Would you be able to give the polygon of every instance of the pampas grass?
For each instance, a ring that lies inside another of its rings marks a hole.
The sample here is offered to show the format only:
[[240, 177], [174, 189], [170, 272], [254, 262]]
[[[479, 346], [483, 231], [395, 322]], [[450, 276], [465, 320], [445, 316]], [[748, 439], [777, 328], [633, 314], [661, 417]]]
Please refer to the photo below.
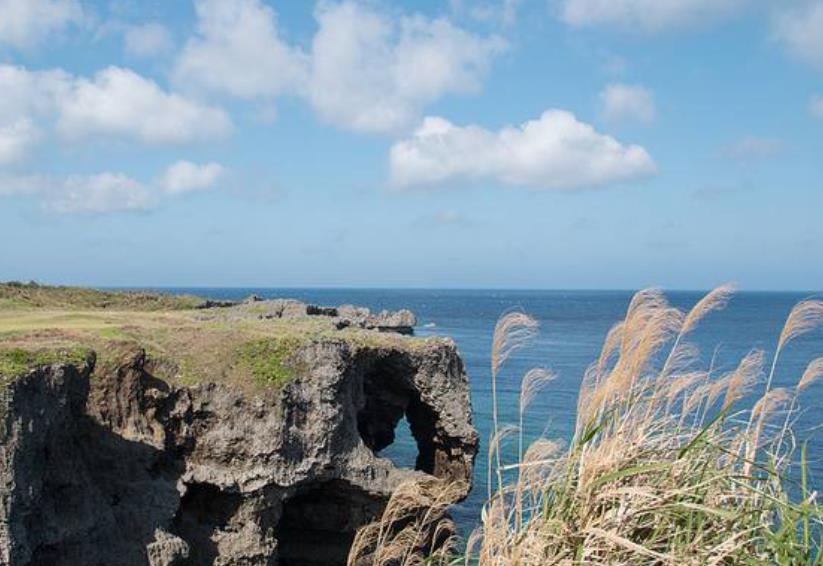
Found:
[[[794, 338], [812, 330], [823, 320], [823, 301], [804, 301], [791, 312], [778, 341], [763, 395], [750, 406], [741, 405], [764, 375], [765, 352], [753, 350], [729, 374], [715, 375], [714, 360], [708, 370], [697, 367], [698, 353], [685, 339], [709, 314], [726, 306], [732, 291], [728, 285], [711, 292], [686, 314], [672, 307], [658, 290], [641, 291], [632, 299], [624, 320], [611, 328], [599, 357], [584, 373], [573, 437], [567, 444], [542, 438], [525, 448], [518, 446], [519, 461], [502, 463], [501, 445], [516, 432], [496, 421], [488, 459], [499, 480], [484, 507], [479, 528], [469, 538], [462, 559], [467, 566], [725, 566], [822, 565], [823, 510], [808, 485], [806, 445], [797, 457], [790, 421], [802, 393], [823, 376], [823, 358], [812, 360], [794, 388], [771, 388], [780, 352]], [[492, 359], [493, 381], [502, 362], [536, 330], [534, 322], [520, 314], [504, 316], [497, 328]], [[522, 413], [554, 376], [546, 369], [525, 375], [521, 386], [520, 436], [522, 440]], [[444, 552], [416, 556], [412, 552], [392, 565], [455, 561]], [[790, 466], [799, 466], [799, 481], [789, 473]], [[390, 563], [373, 561], [374, 566]]]

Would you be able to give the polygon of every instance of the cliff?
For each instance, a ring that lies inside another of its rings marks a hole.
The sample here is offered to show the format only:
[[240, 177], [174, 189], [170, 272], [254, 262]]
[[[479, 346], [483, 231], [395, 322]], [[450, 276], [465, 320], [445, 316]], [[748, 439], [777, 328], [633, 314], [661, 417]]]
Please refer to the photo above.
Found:
[[[258, 301], [206, 309], [193, 308], [145, 310], [141, 307], [60, 306], [27, 304], [18, 298], [0, 310], [0, 435], [0, 563], [21, 566], [237, 564], [248, 565], [343, 565], [356, 530], [378, 517], [392, 492], [406, 480], [433, 476], [461, 485], [456, 498], [467, 495], [478, 440], [471, 419], [467, 377], [452, 341], [402, 336], [368, 318], [306, 308], [284, 316], [283, 302]], [[398, 468], [379, 453], [394, 441], [394, 429], [405, 416], [419, 448], [415, 469]], [[409, 321], [409, 314], [383, 313], [383, 320]]]

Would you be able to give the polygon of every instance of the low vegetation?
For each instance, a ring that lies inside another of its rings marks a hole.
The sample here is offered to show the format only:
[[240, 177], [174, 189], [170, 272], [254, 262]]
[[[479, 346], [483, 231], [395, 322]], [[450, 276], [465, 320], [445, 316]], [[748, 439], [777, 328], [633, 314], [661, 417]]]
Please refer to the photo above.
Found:
[[225, 308], [191, 308], [202, 303], [200, 299], [159, 294], [114, 292], [65, 287], [47, 287], [34, 284], [0, 283], [0, 351], [13, 352], [0, 366], [0, 376], [7, 380], [20, 373], [20, 368], [54, 363], [44, 352], [94, 351], [97, 355], [97, 373], [105, 374], [138, 348], [146, 349], [149, 369], [156, 376], [181, 385], [194, 385], [207, 382], [228, 383], [250, 391], [278, 389], [301, 372], [292, 358], [303, 345], [316, 341], [343, 340], [353, 349], [389, 347], [412, 349], [424, 347], [429, 341], [355, 328], [337, 329], [331, 320], [323, 317], [312, 317], [281, 319], [262, 316], [267, 310], [264, 302]]
[[0, 284], [0, 308], [19, 308], [23, 307], [46, 308], [95, 309], [152, 311], [193, 309], [203, 304], [203, 300], [193, 296], [127, 291], [107, 291], [76, 287], [42, 285], [35, 283], [6, 282]]
[[[823, 301], [803, 301], [791, 312], [769, 364], [765, 352], [753, 350], [729, 373], [700, 367], [698, 353], [688, 337], [707, 314], [724, 306], [732, 291], [725, 286], [709, 294], [687, 314], [671, 306], [657, 290], [640, 291], [630, 303], [626, 317], [609, 332], [600, 356], [585, 373], [579, 397], [575, 435], [566, 443], [542, 438], [521, 450], [519, 461], [505, 462], [501, 446], [523, 439], [517, 427], [503, 426], [494, 412], [494, 435], [489, 452], [490, 486], [480, 528], [466, 541], [465, 556], [455, 560], [441, 553], [425, 558], [430, 562], [456, 561], [483, 566], [605, 565], [664, 566], [725, 566], [822, 565], [823, 510], [809, 481], [807, 445], [798, 443], [791, 426], [804, 390], [823, 376], [823, 357], [812, 361], [791, 389], [772, 387], [782, 348], [823, 321]], [[418, 564], [423, 558], [413, 551], [427, 535], [426, 515], [419, 512], [420, 499], [407, 496], [420, 490], [399, 490], [404, 499], [392, 502], [381, 523], [362, 530], [348, 564]], [[522, 313], [503, 316], [496, 329], [492, 359], [493, 394], [501, 365], [536, 332], [536, 322]], [[551, 372], [536, 369], [522, 379], [520, 414], [552, 378]], [[414, 511], [399, 530], [391, 527], [404, 508]], [[442, 505], [432, 505], [432, 515], [442, 516]]]
[[237, 362], [241, 369], [247, 370], [258, 385], [265, 387], [273, 387], [278, 388], [292, 379], [295, 373], [292, 357], [302, 343], [297, 337], [288, 337], [259, 339], [244, 344], [237, 349]]
[[37, 367], [59, 363], [74, 364], [79, 366], [87, 362], [91, 350], [84, 348], [67, 348], [31, 350], [17, 347], [18, 348], [0, 348], [0, 384], [5, 385], [7, 381], [18, 377]]

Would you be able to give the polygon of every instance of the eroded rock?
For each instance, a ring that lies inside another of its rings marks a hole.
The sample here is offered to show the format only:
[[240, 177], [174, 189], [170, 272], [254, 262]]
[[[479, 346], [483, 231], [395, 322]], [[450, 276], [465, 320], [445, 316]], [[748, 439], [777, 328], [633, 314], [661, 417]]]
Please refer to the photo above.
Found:
[[[472, 426], [467, 378], [454, 344], [447, 340], [411, 341], [407, 347], [355, 346], [342, 339], [324, 339], [304, 345], [294, 355], [299, 374], [281, 389], [249, 394], [225, 384], [207, 383], [189, 387], [175, 386], [150, 374], [144, 350], [138, 348], [125, 352], [111, 370], [94, 372], [94, 360], [81, 367], [70, 365], [43, 367], [10, 384], [2, 397], [4, 437], [0, 452], [0, 563], [17, 566], [142, 565], [163, 566], [221, 564], [311, 566], [343, 564], [357, 528], [378, 517], [394, 489], [408, 478], [433, 476], [463, 483], [456, 500], [467, 495], [478, 438]], [[400, 469], [378, 453], [394, 441], [394, 428], [405, 416], [419, 449], [415, 469]]]

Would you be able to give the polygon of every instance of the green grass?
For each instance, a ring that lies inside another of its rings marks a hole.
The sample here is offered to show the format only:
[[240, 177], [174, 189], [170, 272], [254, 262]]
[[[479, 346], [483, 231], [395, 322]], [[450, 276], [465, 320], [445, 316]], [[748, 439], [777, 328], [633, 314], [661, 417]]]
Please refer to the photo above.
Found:
[[21, 308], [104, 309], [115, 310], [134, 310], [147, 311], [192, 309], [203, 303], [202, 299], [194, 296], [128, 291], [107, 291], [76, 287], [39, 285], [34, 283], [25, 284], [9, 282], [0, 284], [0, 309]]
[[12, 380], [23, 375], [34, 368], [56, 364], [73, 364], [79, 366], [85, 364], [90, 352], [88, 348], [75, 348], [48, 350], [29, 350], [22, 348], [11, 348], [7, 349], [0, 349], [0, 378], [5, 385]]
[[243, 369], [249, 372], [257, 385], [266, 388], [280, 388], [294, 378], [296, 372], [292, 357], [303, 342], [295, 337], [286, 337], [284, 338], [266, 338], [248, 342], [239, 347], [237, 351], [237, 364]]

